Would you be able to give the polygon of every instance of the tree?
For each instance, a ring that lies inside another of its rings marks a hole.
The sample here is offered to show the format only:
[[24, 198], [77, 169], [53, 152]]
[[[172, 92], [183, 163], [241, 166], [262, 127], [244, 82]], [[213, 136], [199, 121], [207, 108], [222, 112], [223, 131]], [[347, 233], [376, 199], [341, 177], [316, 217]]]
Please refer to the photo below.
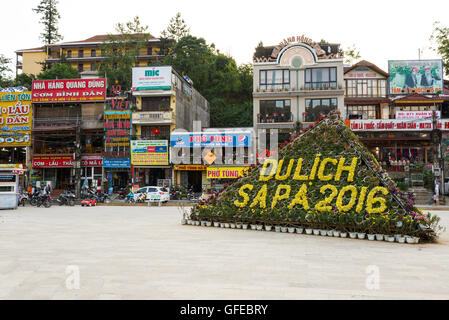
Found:
[[40, 38], [45, 45], [53, 44], [63, 39], [62, 35], [59, 34], [58, 27], [58, 21], [61, 17], [57, 9], [58, 0], [41, 0], [38, 6], [32, 10], [40, 15], [41, 14], [40, 23], [44, 25], [44, 31], [40, 34]]
[[14, 86], [22, 86], [27, 88], [27, 89], [31, 90], [32, 84], [33, 79], [34, 81], [34, 76], [23, 73], [17, 75], [14, 81]]
[[181, 17], [181, 13], [178, 12], [175, 16], [176, 17], [171, 18], [169, 24], [166, 29], [162, 31], [161, 36], [164, 38], [171, 39], [177, 42], [183, 37], [184, 37], [190, 34], [190, 29], [185, 22]]
[[148, 26], [142, 25], [137, 15], [133, 20], [125, 23], [116, 23], [115, 28], [116, 34], [109, 34], [107, 39], [102, 46], [104, 60], [100, 62], [99, 69], [99, 74], [108, 79], [108, 86], [109, 88], [116, 83], [120, 84], [123, 90], [130, 90], [132, 83], [132, 67], [136, 64], [140, 49], [148, 43], [149, 35], [146, 31], [148, 30]]
[[11, 72], [9, 65], [11, 63], [11, 59], [10, 58], [6, 58], [3, 54], [0, 54], [0, 87], [6, 87], [11, 86], [11, 80], [6, 73]]
[[265, 56], [266, 52], [266, 49], [265, 49], [262, 41], [260, 41], [255, 49], [255, 52], [253, 56], [253, 59], [257, 58], [261, 58]]
[[348, 47], [344, 52], [345, 59], [345, 63], [353, 64], [355, 62], [359, 59], [361, 58], [360, 52], [355, 46], [355, 44], [353, 44], [352, 47]]
[[43, 71], [37, 75], [37, 79], [41, 80], [64, 79], [76, 79], [80, 78], [80, 75], [77, 69], [73, 68], [71, 65], [64, 63], [56, 63], [49, 69], [45, 71]]
[[434, 42], [435, 47], [432, 49], [436, 52], [442, 57], [444, 67], [445, 75], [449, 76], [449, 27], [442, 26], [437, 20], [433, 25], [434, 29], [430, 38], [431, 41]]

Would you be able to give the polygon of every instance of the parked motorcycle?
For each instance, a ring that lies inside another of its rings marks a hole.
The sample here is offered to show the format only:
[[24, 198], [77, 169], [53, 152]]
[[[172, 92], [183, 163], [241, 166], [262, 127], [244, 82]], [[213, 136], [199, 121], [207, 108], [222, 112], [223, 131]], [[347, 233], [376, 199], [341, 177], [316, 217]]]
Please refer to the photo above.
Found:
[[42, 205], [47, 208], [51, 207], [52, 203], [52, 197], [48, 194], [41, 194], [37, 199], [37, 201], [36, 206], [39, 207]]
[[23, 205], [21, 206], [25, 206], [26, 202], [30, 201], [29, 200], [29, 195], [27, 193], [23, 193], [23, 192], [19, 194], [18, 201], [18, 206]]
[[135, 196], [134, 191], [133, 193], [132, 191], [128, 193], [125, 200], [126, 203], [133, 203], [137, 202], [135, 200]]
[[70, 191], [66, 191], [66, 192], [61, 194], [57, 200], [60, 206], [65, 205], [74, 206], [76, 197], [75, 194]]

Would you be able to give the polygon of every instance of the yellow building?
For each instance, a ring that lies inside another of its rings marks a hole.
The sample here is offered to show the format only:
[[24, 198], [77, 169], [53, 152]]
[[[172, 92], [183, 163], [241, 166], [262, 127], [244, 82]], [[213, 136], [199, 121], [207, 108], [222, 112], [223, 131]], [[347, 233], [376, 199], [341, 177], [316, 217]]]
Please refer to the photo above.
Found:
[[[84, 40], [67, 42], [37, 48], [16, 50], [16, 74], [23, 73], [34, 75], [40, 74], [44, 66], [51, 67], [52, 64], [60, 62], [62, 57], [66, 57], [67, 61], [75, 68], [81, 72], [88, 71], [96, 71], [99, 63], [104, 58], [102, 48], [105, 43], [110, 41], [110, 35], [97, 35]], [[146, 66], [165, 57], [161, 52], [162, 44], [161, 40], [149, 34], [147, 44], [141, 48], [137, 60], [136, 66]], [[116, 35], [111, 36], [116, 38]]]

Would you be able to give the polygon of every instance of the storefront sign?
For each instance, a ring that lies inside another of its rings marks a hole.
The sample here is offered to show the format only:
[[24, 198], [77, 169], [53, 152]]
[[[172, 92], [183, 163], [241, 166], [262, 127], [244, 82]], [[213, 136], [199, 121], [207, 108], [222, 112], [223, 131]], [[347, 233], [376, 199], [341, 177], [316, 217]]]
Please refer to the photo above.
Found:
[[162, 66], [152, 67], [148, 67], [137, 67], [132, 69], [132, 91], [153, 90], [170, 90], [171, 88], [172, 66]]
[[172, 133], [170, 139], [170, 145], [172, 148], [187, 147], [247, 147], [251, 146], [251, 133], [242, 132], [240, 133], [224, 133], [219, 132], [215, 133]]
[[31, 144], [32, 116], [31, 95], [31, 91], [25, 92], [16, 92], [0, 93], [0, 142], [0, 147], [5, 147], [30, 146]]
[[35, 156], [37, 157], [33, 157], [32, 163], [32, 167], [35, 168], [69, 168], [73, 167], [74, 163], [74, 161], [73, 156]]
[[[396, 111], [396, 119], [400, 120], [405, 119], [425, 119], [429, 120], [433, 118], [433, 111]], [[440, 111], [436, 111], [436, 118], [439, 119], [441, 118], [441, 113]]]
[[[430, 131], [433, 129], [432, 120], [424, 120], [418, 119], [414, 121], [412, 120], [382, 120], [345, 120], [350, 129], [354, 131]], [[436, 127], [442, 130], [449, 130], [449, 119], [438, 120]]]
[[104, 119], [105, 141], [105, 148], [112, 147], [129, 147], [131, 124], [131, 118], [132, 114], [131, 111], [114, 111], [110, 110], [108, 111], [104, 111]]
[[104, 157], [103, 160], [103, 167], [108, 168], [129, 168], [131, 167], [131, 163], [130, 158], [110, 158]]
[[208, 166], [200, 165], [174, 165], [174, 170], [183, 171], [202, 171], [207, 170]]
[[103, 165], [103, 157], [101, 156], [82, 156], [81, 159], [81, 166], [84, 167], [102, 167]]
[[389, 93], [397, 95], [410, 94], [438, 94], [442, 92], [443, 84], [443, 64], [442, 60], [404, 60], [402, 61], [389, 61], [389, 71], [390, 75], [389, 88]]
[[32, 84], [32, 103], [47, 102], [75, 102], [98, 101], [102, 101], [106, 99], [106, 79], [68, 79], [64, 80], [34, 80]]
[[168, 165], [168, 140], [131, 140], [131, 163], [134, 165], [147, 166], [151, 166]]
[[24, 165], [22, 164], [0, 164], [0, 169], [24, 169]]
[[240, 177], [242, 177], [244, 174], [249, 168], [250, 167], [208, 167], [207, 170], [207, 178], [210, 179], [232, 179]]

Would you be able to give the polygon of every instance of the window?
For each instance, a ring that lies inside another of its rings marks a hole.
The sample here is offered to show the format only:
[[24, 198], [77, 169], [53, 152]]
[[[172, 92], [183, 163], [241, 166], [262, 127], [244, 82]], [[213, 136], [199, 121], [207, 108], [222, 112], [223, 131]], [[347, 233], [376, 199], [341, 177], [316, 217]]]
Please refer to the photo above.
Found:
[[290, 88], [290, 70], [260, 70], [259, 87], [262, 90], [277, 89], [281, 89]]
[[136, 61], [135, 63], [135, 67], [139, 67], [140, 65], [139, 61]]
[[330, 98], [326, 99], [306, 99], [306, 103], [304, 117], [304, 122], [314, 122], [319, 120], [320, 116], [326, 116], [329, 112], [337, 109], [337, 98]]
[[153, 54], [152, 51], [152, 47], [147, 47], [147, 55], [152, 55]]
[[90, 70], [92, 71], [96, 71], [96, 64], [94, 63], [93, 62], [90, 66]]
[[347, 79], [346, 82], [346, 96], [351, 97], [386, 97], [386, 80], [380, 79]]
[[81, 48], [78, 52], [78, 56], [79, 58], [83, 58], [84, 56], [84, 52]]
[[143, 139], [168, 139], [170, 135], [170, 127], [168, 126], [142, 126], [141, 129], [141, 134], [140, 138]]
[[78, 65], [78, 71], [81, 72], [82, 72], [84, 68], [82, 63], [81, 63], [79, 64]]
[[337, 88], [337, 67], [330, 67], [328, 68], [318, 68], [306, 69], [305, 76], [305, 89], [318, 89]]
[[168, 111], [170, 108], [170, 97], [143, 97], [142, 100], [142, 111]]
[[258, 119], [259, 123], [280, 122], [289, 122], [293, 121], [291, 111], [291, 100], [261, 100], [260, 103], [260, 111]]
[[378, 113], [377, 106], [375, 105], [361, 105], [363, 106], [355, 105], [348, 105], [347, 108], [347, 119], [378, 119]]
[[96, 51], [97, 50], [93, 49], [91, 51], [91, 57], [96, 57]]
[[72, 56], [72, 52], [73, 51], [69, 50], [67, 52], [67, 58], [71, 58]]

